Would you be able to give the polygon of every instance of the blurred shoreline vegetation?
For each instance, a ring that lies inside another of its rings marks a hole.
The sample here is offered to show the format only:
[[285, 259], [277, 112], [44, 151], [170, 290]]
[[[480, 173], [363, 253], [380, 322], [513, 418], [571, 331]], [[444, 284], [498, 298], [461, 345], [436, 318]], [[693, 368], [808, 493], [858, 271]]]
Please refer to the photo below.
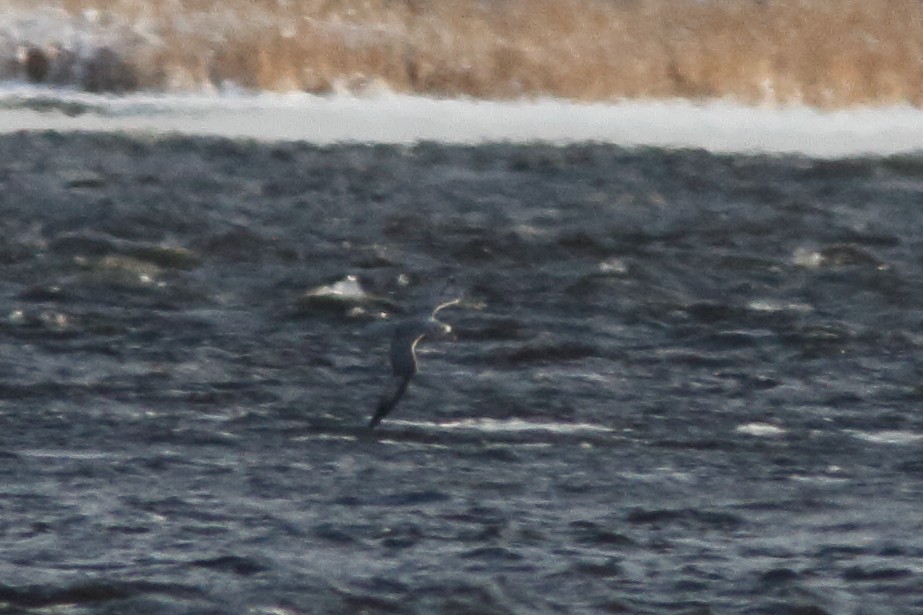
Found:
[[627, 99], [728, 99], [750, 104], [801, 104], [827, 109], [864, 105], [923, 104], [923, 4], [916, 0], [220, 0], [58, 0], [37, 5], [23, 0], [7, 0], [9, 8], [0, 19], [0, 77], [68, 85], [91, 91], [199, 91], [233, 86], [252, 90], [362, 93], [380, 89], [429, 96], [498, 99], [553, 97], [588, 102], [605, 102]]

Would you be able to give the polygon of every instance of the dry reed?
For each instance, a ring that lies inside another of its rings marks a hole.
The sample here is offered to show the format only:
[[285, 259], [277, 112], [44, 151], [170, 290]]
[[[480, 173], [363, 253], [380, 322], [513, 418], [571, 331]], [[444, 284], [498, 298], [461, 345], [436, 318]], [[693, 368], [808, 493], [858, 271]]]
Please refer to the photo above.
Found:
[[[440, 96], [499, 98], [550, 96], [587, 101], [604, 101], [626, 98], [729, 98], [751, 103], [801, 103], [827, 108], [862, 104], [923, 103], [923, 5], [917, 0], [148, 0], [60, 0], [42, 5], [72, 21], [105, 32], [110, 47], [130, 66], [140, 87], [155, 89], [198, 89], [232, 82], [248, 88], [326, 92], [339, 88], [358, 90], [380, 83], [393, 90]], [[24, 15], [36, 7], [21, 0], [6, 0]], [[57, 41], [17, 41], [38, 45]]]

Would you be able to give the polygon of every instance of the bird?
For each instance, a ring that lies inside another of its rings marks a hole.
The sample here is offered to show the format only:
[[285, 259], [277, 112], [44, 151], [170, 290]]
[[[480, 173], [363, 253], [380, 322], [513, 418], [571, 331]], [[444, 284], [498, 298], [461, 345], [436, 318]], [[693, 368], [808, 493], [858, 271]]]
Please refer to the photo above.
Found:
[[460, 304], [462, 298], [457, 298], [439, 304], [427, 315], [408, 318], [398, 324], [395, 328], [390, 347], [390, 359], [393, 375], [393, 381], [383, 394], [373, 415], [368, 424], [369, 429], [374, 429], [396, 406], [406, 391], [412, 378], [417, 373], [416, 346], [426, 337], [444, 336], [452, 332], [452, 327], [436, 318], [436, 314], [443, 309]]

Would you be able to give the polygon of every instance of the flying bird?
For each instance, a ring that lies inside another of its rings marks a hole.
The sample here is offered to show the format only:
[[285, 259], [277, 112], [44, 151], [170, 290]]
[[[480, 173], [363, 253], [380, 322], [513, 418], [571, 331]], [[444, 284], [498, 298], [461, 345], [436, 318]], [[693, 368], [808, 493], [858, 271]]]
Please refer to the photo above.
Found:
[[369, 428], [375, 428], [386, 415], [392, 411], [406, 391], [411, 380], [417, 371], [415, 351], [417, 346], [424, 337], [445, 335], [450, 333], [452, 329], [449, 325], [436, 319], [436, 314], [441, 310], [461, 303], [461, 299], [457, 298], [437, 305], [429, 315], [409, 318], [399, 323], [395, 328], [390, 347], [390, 358], [393, 374], [393, 382], [382, 396], [375, 412], [368, 424]]

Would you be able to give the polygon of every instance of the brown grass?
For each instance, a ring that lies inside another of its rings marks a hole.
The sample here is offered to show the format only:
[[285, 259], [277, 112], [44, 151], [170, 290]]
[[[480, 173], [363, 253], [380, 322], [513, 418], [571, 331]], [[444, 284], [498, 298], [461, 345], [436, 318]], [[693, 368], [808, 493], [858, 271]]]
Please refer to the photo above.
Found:
[[[327, 92], [337, 88], [361, 89], [379, 82], [396, 91], [441, 96], [501, 98], [552, 96], [593, 102], [627, 98], [730, 98], [750, 103], [803, 103], [826, 108], [863, 104], [909, 103], [923, 107], [923, 3], [915, 0], [151, 0], [61, 0], [44, 6], [59, 7], [79, 23], [88, 8], [99, 10], [93, 26], [110, 33], [113, 49], [131, 66], [141, 87], [156, 89], [194, 89], [231, 82], [250, 88]], [[23, 12], [36, 5], [22, 0], [6, 0]]]

